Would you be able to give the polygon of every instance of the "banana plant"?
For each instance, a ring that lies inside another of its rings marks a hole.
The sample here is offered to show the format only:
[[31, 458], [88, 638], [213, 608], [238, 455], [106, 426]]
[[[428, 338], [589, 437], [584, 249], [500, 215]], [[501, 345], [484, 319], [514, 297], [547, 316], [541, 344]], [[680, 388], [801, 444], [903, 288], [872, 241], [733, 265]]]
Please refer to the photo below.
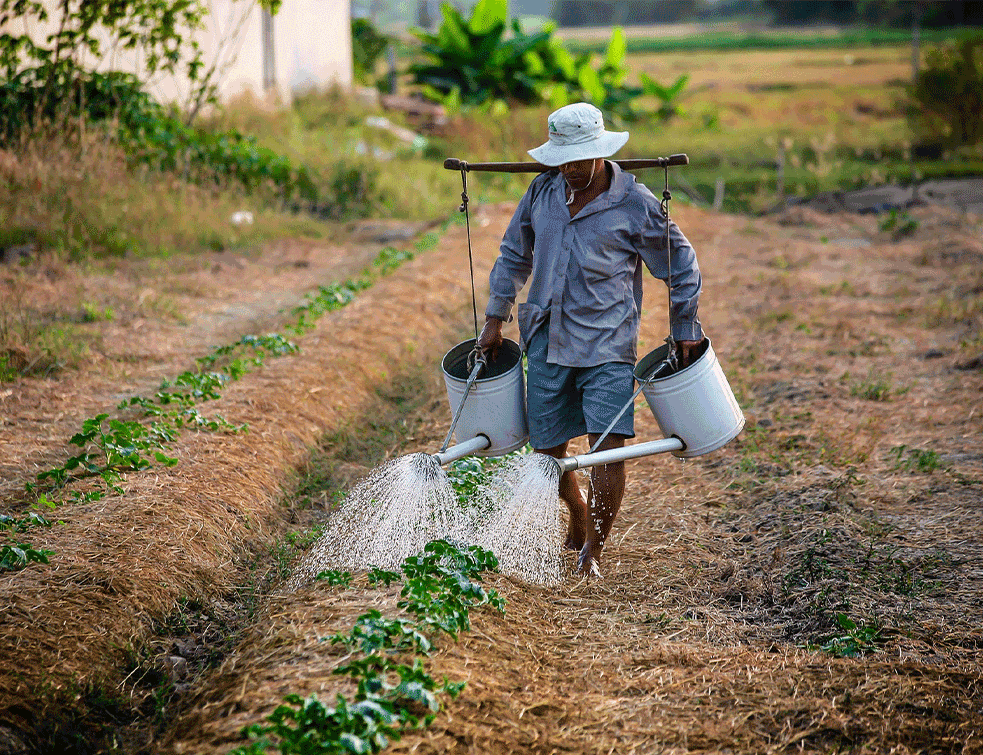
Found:
[[422, 43], [421, 51], [427, 60], [410, 66], [408, 71], [425, 95], [438, 101], [456, 97], [462, 105], [476, 105], [494, 99], [531, 103], [542, 100], [539, 91], [545, 66], [535, 53], [543, 49], [552, 32], [545, 31], [530, 35], [523, 33], [517, 21], [511, 25], [512, 35], [506, 40], [507, 20], [507, 0], [479, 0], [469, 19], [465, 19], [457, 9], [447, 3], [441, 6], [442, 22], [436, 34], [418, 30], [413, 32]]
[[682, 114], [682, 108], [676, 103], [689, 80], [689, 76], [685, 74], [680, 76], [674, 83], [668, 86], [662, 86], [643, 71], [640, 76], [645, 94], [657, 97], [660, 101], [660, 106], [656, 113], [663, 121], [668, 120], [677, 115]]
[[616, 122], [634, 121], [641, 115], [634, 104], [645, 93], [658, 96], [663, 102], [657, 115], [665, 119], [679, 111], [673, 102], [688, 80], [684, 76], [671, 87], [663, 88], [648, 77], [645, 87], [628, 86], [627, 47], [624, 31], [619, 26], [614, 29], [600, 66], [595, 69], [590, 53], [573, 56], [554, 35], [556, 26], [548, 23], [536, 34], [525, 34], [517, 22], [508, 23], [507, 0], [479, 0], [468, 20], [448, 2], [441, 6], [442, 22], [437, 32], [413, 31], [422, 43], [421, 51], [425, 60], [410, 66], [409, 72], [426, 97], [442, 103], [450, 110], [497, 101], [537, 104], [547, 103], [556, 108], [580, 100], [594, 103]]

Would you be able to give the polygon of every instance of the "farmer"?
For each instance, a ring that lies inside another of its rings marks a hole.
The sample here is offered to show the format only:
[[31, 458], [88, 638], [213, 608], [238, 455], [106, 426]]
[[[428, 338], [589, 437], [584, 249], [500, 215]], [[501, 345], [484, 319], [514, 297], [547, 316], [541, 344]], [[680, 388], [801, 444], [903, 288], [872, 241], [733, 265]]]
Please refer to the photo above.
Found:
[[[527, 410], [531, 444], [536, 451], [557, 458], [565, 457], [569, 441], [587, 433], [591, 448], [632, 397], [643, 280], [642, 262], [655, 277], [667, 281], [666, 217], [656, 196], [608, 159], [628, 141], [629, 133], [605, 131], [602, 113], [591, 104], [579, 103], [560, 108], [548, 117], [548, 142], [528, 152], [540, 163], [555, 168], [534, 178], [512, 217], [490, 276], [490, 296], [477, 346], [494, 356], [502, 341], [502, 322], [512, 320], [512, 309], [520, 289], [530, 280], [526, 303], [518, 304], [518, 328], [527, 359]], [[573, 471], [563, 473], [558, 490], [570, 513], [565, 548], [579, 551], [577, 573], [599, 577], [599, 558], [622, 501], [625, 487], [624, 461], [591, 468], [586, 504]], [[671, 321], [680, 366], [687, 366], [704, 338], [697, 312], [702, 280], [693, 248], [675, 224], [670, 222], [672, 270]], [[597, 450], [621, 447], [634, 436], [633, 409], [630, 405]]]

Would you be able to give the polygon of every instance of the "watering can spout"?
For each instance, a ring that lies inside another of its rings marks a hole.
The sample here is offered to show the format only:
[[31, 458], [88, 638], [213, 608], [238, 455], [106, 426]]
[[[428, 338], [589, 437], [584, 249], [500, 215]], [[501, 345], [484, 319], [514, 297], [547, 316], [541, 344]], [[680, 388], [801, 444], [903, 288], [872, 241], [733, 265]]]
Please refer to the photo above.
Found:
[[431, 455], [437, 462], [439, 466], [444, 466], [459, 459], [486, 449], [491, 445], [491, 441], [487, 435], [479, 433], [477, 436], [465, 442], [449, 447], [436, 454]]
[[683, 441], [676, 437], [670, 437], [657, 440], [641, 443], [570, 457], [555, 459], [561, 474], [581, 468], [604, 464], [620, 462], [625, 460], [667, 452], [678, 452], [685, 448]]

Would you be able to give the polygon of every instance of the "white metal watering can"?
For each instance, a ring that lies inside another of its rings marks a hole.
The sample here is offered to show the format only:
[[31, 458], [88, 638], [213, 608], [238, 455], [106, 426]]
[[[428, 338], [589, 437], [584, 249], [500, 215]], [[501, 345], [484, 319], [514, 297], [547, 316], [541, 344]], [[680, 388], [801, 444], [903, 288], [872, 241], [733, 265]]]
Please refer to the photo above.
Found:
[[[675, 371], [667, 361], [670, 345], [664, 344], [638, 361], [634, 375], [665, 438], [556, 460], [562, 472], [667, 452], [680, 457], [694, 457], [717, 450], [735, 438], [744, 427], [745, 419], [713, 350], [709, 339], [705, 339], [703, 350], [690, 365]], [[445, 355], [442, 364], [451, 411], [457, 409], [452, 428], [459, 443], [433, 455], [441, 466], [469, 455], [500, 456], [522, 447], [528, 440], [524, 382], [520, 347], [513, 341], [505, 339], [496, 360], [484, 366], [468, 367], [469, 355], [474, 351], [475, 339], [456, 345]]]

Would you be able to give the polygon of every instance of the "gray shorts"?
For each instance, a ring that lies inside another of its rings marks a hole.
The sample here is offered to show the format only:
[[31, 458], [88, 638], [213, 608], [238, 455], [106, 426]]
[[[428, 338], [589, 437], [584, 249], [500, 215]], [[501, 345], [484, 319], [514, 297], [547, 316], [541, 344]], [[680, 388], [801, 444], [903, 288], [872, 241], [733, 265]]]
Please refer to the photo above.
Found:
[[626, 363], [612, 362], [588, 368], [569, 367], [547, 363], [548, 325], [542, 325], [527, 343], [527, 411], [531, 446], [538, 450], [553, 448], [574, 438], [589, 433], [602, 434], [625, 405], [631, 404], [610, 432], [627, 437], [634, 437], [632, 395], [634, 391], [633, 365]]

